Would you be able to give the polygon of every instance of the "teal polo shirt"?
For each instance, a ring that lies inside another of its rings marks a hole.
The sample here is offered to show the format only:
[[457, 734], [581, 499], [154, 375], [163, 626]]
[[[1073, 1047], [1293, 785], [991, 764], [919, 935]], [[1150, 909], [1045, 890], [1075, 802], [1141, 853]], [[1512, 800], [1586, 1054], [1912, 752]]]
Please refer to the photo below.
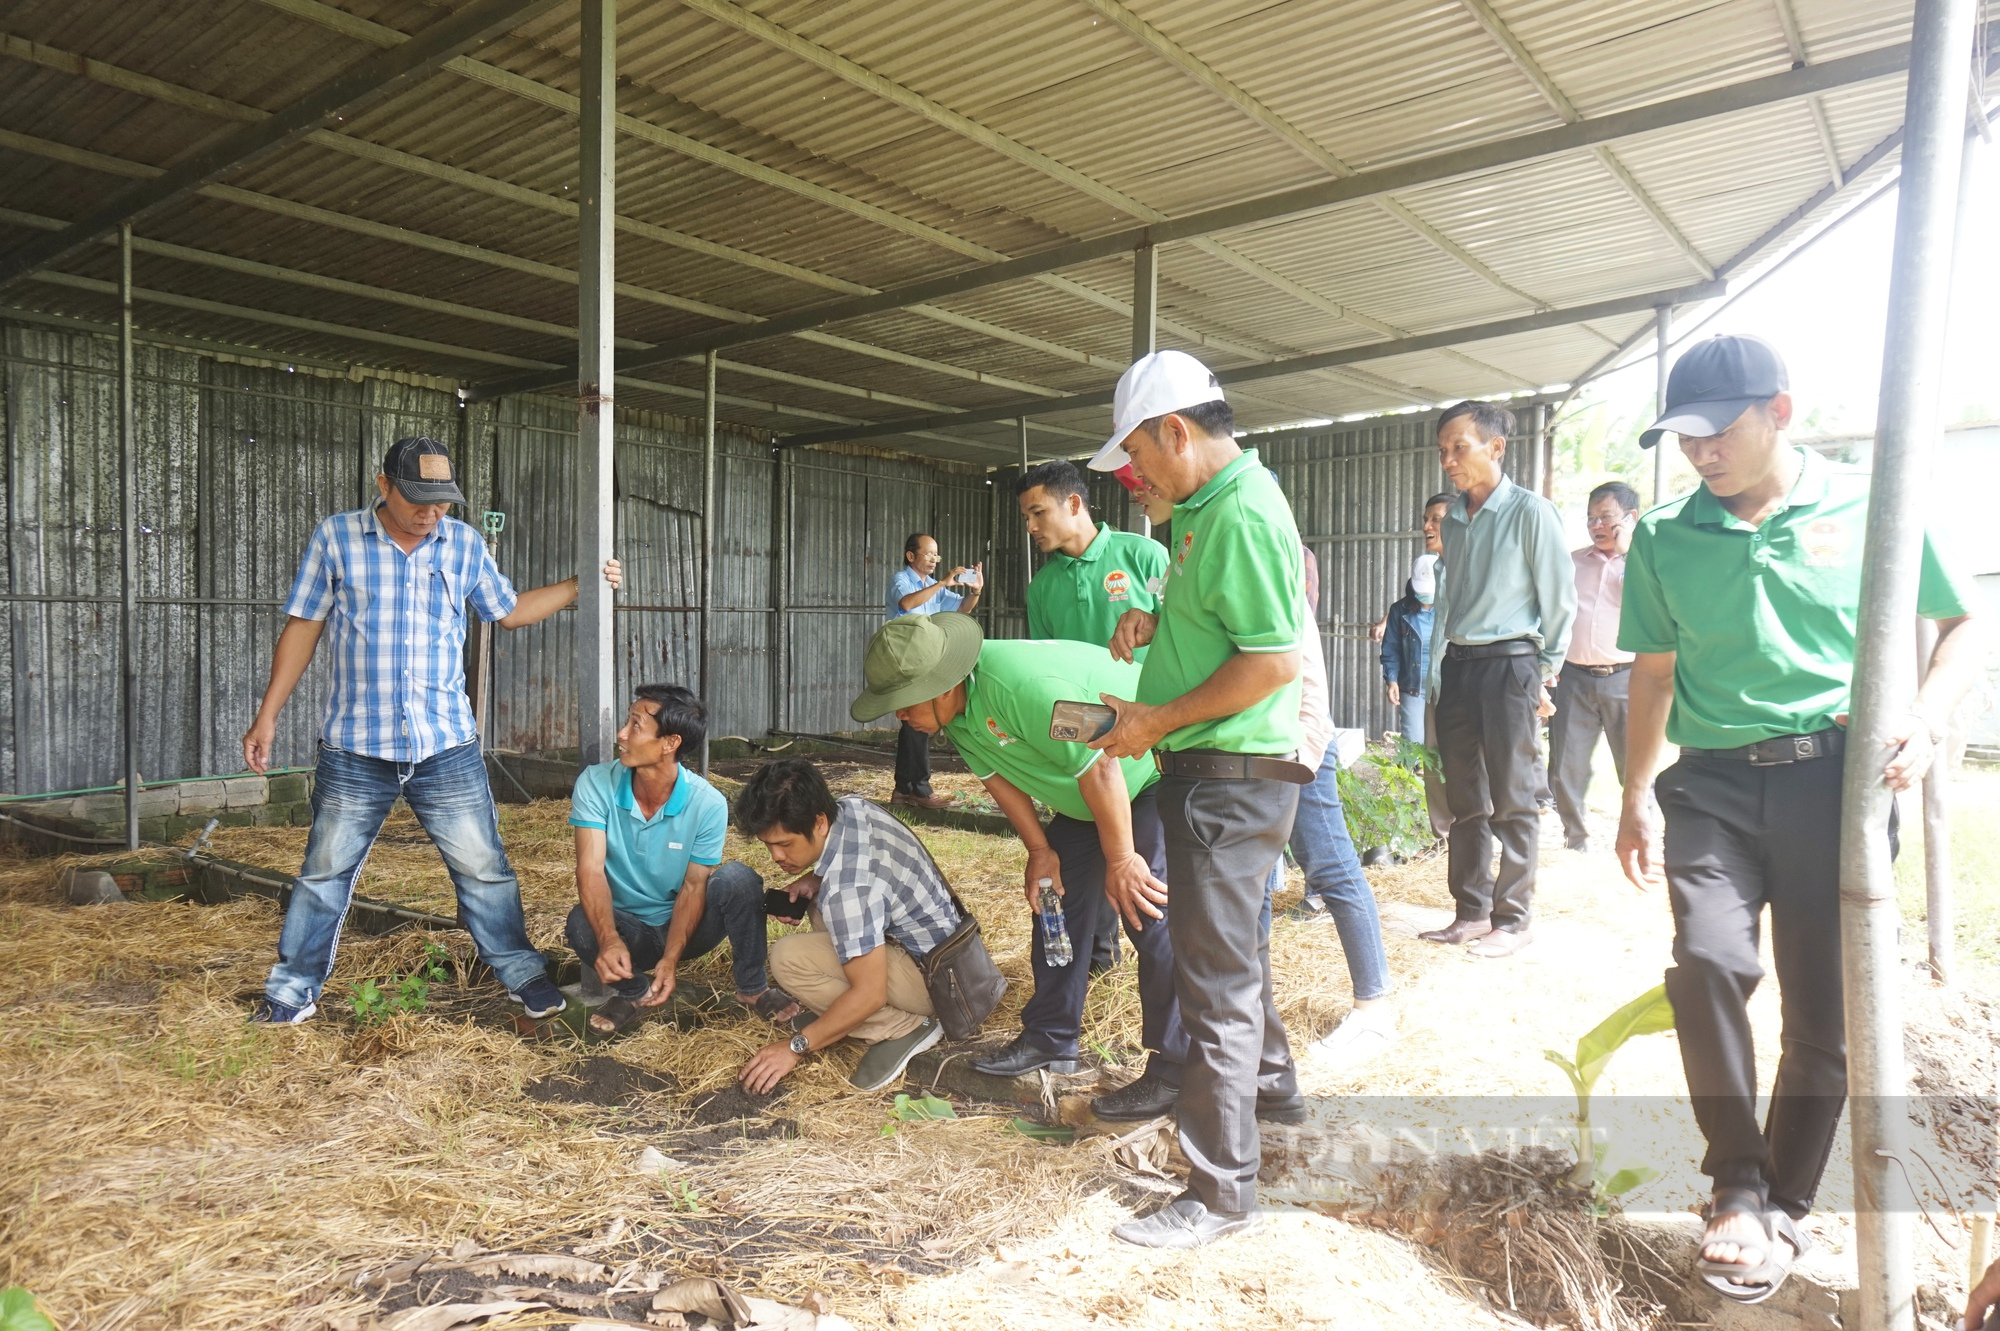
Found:
[[690, 863], [713, 867], [721, 862], [730, 814], [726, 798], [698, 774], [683, 765], [666, 803], [649, 819], [643, 816], [635, 803], [631, 770], [614, 760], [583, 769], [573, 788], [570, 826], [603, 830], [606, 836], [606, 872], [614, 908], [658, 927], [667, 924]]

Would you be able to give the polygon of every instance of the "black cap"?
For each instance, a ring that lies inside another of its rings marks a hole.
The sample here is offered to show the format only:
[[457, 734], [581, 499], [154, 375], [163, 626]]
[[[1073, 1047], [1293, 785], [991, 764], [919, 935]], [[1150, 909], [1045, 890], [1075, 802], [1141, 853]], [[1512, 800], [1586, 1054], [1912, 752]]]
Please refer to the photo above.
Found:
[[382, 472], [407, 501], [417, 504], [451, 503], [466, 504], [467, 500], [456, 484], [447, 446], [433, 439], [420, 436], [399, 439], [390, 447], [383, 461]]
[[1723, 433], [1749, 406], [1766, 401], [1789, 388], [1785, 365], [1775, 348], [1760, 338], [1746, 335], [1718, 335], [1694, 345], [1674, 365], [1668, 378], [1665, 410], [1640, 436], [1641, 447], [1653, 447], [1664, 432], [1694, 437], [1706, 437]]

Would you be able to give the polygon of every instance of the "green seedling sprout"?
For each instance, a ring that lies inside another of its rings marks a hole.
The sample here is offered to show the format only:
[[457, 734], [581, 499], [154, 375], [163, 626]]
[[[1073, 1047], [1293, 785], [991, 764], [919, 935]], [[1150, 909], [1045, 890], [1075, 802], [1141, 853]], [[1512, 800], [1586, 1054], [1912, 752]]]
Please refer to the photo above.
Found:
[[[1616, 1051], [1635, 1036], [1672, 1030], [1676, 1021], [1663, 984], [1622, 1006], [1579, 1040], [1574, 1061], [1553, 1050], [1545, 1051], [1545, 1057], [1566, 1072], [1577, 1100], [1578, 1142], [1577, 1163], [1569, 1181], [1581, 1187], [1591, 1187], [1598, 1182], [1595, 1141], [1591, 1120], [1592, 1091]], [[1602, 1194], [1614, 1197], [1652, 1178], [1653, 1171], [1635, 1168], [1622, 1170], [1602, 1182]]]
[[24, 1287], [11, 1286], [0, 1290], [0, 1331], [57, 1331], [54, 1323], [40, 1310], [32, 1293]]
[[929, 1095], [914, 1098], [905, 1093], [899, 1093], [895, 1098], [890, 1117], [881, 1130], [881, 1136], [894, 1136], [899, 1122], [932, 1121], [958, 1118], [950, 1101]]

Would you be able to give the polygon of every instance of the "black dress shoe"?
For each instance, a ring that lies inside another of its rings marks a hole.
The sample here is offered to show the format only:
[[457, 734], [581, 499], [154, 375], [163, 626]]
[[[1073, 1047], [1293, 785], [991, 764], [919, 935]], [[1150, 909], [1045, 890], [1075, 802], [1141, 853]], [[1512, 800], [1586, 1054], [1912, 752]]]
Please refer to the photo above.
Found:
[[1009, 1078], [1044, 1069], [1057, 1074], [1070, 1074], [1078, 1071], [1078, 1060], [1072, 1057], [1065, 1058], [1040, 1049], [1022, 1035], [1000, 1050], [971, 1062], [972, 1069], [982, 1074]]
[[1259, 1096], [1255, 1113], [1256, 1118], [1262, 1122], [1277, 1124], [1302, 1124], [1308, 1115], [1304, 1096], [1295, 1094], [1287, 1096]]
[[1163, 1081], [1149, 1072], [1128, 1085], [1092, 1100], [1090, 1107], [1095, 1118], [1111, 1121], [1144, 1121], [1173, 1112], [1180, 1089]]
[[1421, 940], [1448, 945], [1462, 945], [1484, 937], [1494, 931], [1489, 920], [1465, 920], [1461, 919], [1442, 929], [1424, 932], [1417, 935]]

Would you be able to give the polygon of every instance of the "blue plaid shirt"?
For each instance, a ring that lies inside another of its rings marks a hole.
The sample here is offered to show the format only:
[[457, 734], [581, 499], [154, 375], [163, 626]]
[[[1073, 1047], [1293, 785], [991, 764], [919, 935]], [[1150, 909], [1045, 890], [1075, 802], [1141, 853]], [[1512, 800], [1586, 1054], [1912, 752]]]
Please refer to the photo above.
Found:
[[856, 795], [836, 800], [836, 814], [815, 869], [822, 879], [814, 904], [843, 966], [890, 941], [900, 946], [914, 959], [921, 960], [949, 935], [960, 919], [946, 883], [928, 852], [909, 828], [874, 803]]
[[463, 673], [467, 599], [483, 620], [492, 621], [509, 614], [519, 598], [472, 527], [447, 517], [407, 555], [390, 539], [373, 507], [329, 516], [319, 524], [307, 548], [285, 608], [287, 616], [330, 623], [324, 640], [332, 655], [332, 685], [322, 725], [322, 741], [331, 747], [388, 761], [412, 764], [477, 738]]

